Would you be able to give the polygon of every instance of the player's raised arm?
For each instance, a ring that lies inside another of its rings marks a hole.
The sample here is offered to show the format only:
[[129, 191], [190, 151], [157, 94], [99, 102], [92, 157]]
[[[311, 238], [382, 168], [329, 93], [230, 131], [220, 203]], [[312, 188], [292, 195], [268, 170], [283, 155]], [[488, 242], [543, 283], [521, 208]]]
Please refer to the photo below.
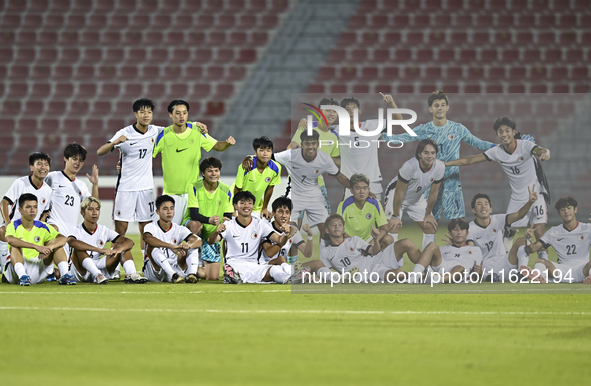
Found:
[[445, 162], [446, 167], [455, 166], [465, 166], [486, 161], [488, 160], [484, 154], [480, 154], [478, 155], [463, 157], [459, 159]]
[[10, 204], [6, 198], [3, 198], [1, 202], [0, 208], [0, 212], [4, 221], [4, 224], [8, 224], [12, 221], [10, 221], [9, 213], [10, 215], [9, 206]]
[[400, 211], [403, 199], [404, 192], [407, 190], [408, 184], [407, 182], [401, 180], [400, 176], [396, 183], [396, 189], [394, 194], [392, 215], [389, 221], [389, 233], [397, 233], [402, 226]]
[[216, 230], [216, 231], [211, 234], [210, 235], [207, 242], [211, 245], [215, 244], [223, 238], [222, 234], [225, 232], [226, 228], [225, 223], [220, 223], [222, 224], [219, 224]]
[[307, 240], [305, 244], [300, 244], [297, 248], [303, 253], [304, 257], [308, 258], [312, 256], [313, 252], [313, 234], [309, 225], [310, 224], [304, 224], [302, 228], [302, 229], [307, 235]]
[[108, 142], [100, 147], [97, 151], [97, 155], [100, 156], [107, 154], [114, 149], [116, 145], [126, 142], [128, 138], [123, 135], [121, 135], [118, 139], [112, 142]]
[[536, 146], [532, 152], [541, 158], [539, 160], [546, 161], [550, 159], [550, 151], [549, 149], [537, 146]]
[[473, 135], [467, 128], [463, 127], [464, 130], [464, 134], [461, 140], [471, 146], [483, 151], [485, 151], [495, 146], [496, 146], [496, 144], [486, 141], [480, 139]]
[[439, 190], [441, 183], [441, 181], [432, 184], [431, 188], [429, 192], [427, 203], [427, 207], [425, 211], [425, 216], [423, 221], [425, 228], [429, 223], [436, 231], [438, 226], [436, 220], [432, 214], [431, 214], [434, 206], [437, 200]]
[[231, 136], [226, 139], [226, 140], [222, 142], [218, 141], [213, 147], [213, 151], [214, 150], [222, 152], [226, 150], [232, 146], [236, 144], [236, 140]]
[[528, 187], [529, 198], [527, 203], [521, 207], [518, 211], [507, 215], [507, 225], [510, 225], [518, 221], [527, 215], [531, 207], [538, 199], [538, 195], [535, 190], [535, 183], [532, 188]]
[[92, 185], [92, 194], [91, 192], [92, 197], [99, 199], [99, 188], [98, 184], [99, 180], [99, 170], [97, 166], [93, 165], [92, 171], [92, 175], [86, 174], [87, 178], [88, 178]]

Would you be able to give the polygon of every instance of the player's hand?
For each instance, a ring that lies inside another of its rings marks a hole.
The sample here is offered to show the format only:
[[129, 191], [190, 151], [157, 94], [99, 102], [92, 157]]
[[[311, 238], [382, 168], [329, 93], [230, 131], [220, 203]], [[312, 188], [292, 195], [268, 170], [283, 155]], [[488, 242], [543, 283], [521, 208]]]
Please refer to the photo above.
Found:
[[272, 217], [267, 208], [263, 208], [261, 211], [261, 217], [265, 219], [270, 220], [271, 218]]
[[183, 243], [179, 245], [181, 250], [182, 250], [186, 251], [190, 249], [190, 247], [188, 243]]
[[474, 273], [475, 271], [478, 275], [482, 275], [483, 271], [483, 263], [479, 264], [481, 265], [474, 265], [473, 270]]
[[306, 131], [307, 129], [307, 119], [303, 118], [299, 121], [298, 126], [298, 128], [296, 129]]
[[433, 226], [436, 231], [438, 227], [438, 224], [436, 220], [431, 214], [426, 214], [423, 221], [423, 227], [426, 228], [426, 225], [429, 224]]
[[248, 171], [249, 171], [252, 169], [253, 163], [253, 158], [250, 156], [246, 156], [244, 160], [242, 162], [242, 166], [243, 170]]
[[527, 240], [530, 240], [535, 231], [539, 226], [539, 224], [532, 224], [530, 227], [525, 230], [525, 234], [524, 235]]
[[220, 222], [220, 216], [218, 215], [216, 215], [209, 218], [209, 224], [214, 225], [218, 225]]
[[528, 185], [529, 202], [533, 204], [534, 203], [538, 200], [538, 195], [536, 191], [535, 193], [535, 183], [530, 190], [530, 188]]
[[402, 223], [401, 219], [394, 218], [390, 218], [388, 221], [388, 233], [398, 233], [399, 229], [402, 227]]
[[114, 143], [115, 145], [123, 143], [129, 139], [125, 136], [123, 135], [119, 137]]
[[371, 235], [373, 239], [377, 239], [380, 233], [380, 231], [379, 229], [372, 226], [371, 231]]
[[382, 96], [384, 102], [390, 104], [394, 103], [393, 97], [392, 96], [388, 94], [384, 94], [380, 92], [379, 94]]
[[285, 234], [289, 234], [290, 230], [290, 224], [283, 224], [279, 229]]
[[313, 234], [309, 225], [307, 223], [303, 225], [302, 230], [306, 233], [308, 237], [313, 237]]
[[374, 193], [370, 191], [369, 190], [368, 197], [368, 198], [377, 199], [377, 195]]
[[231, 221], [231, 218], [225, 217], [223, 217], [223, 222], [227, 221]]
[[229, 144], [231, 145], [229, 146], [232, 146], [236, 144], [236, 139], [235, 141], [234, 137], [231, 136], [227, 138], [225, 142]]
[[187, 255], [187, 251], [185, 249], [181, 249], [177, 251], [176, 254], [179, 257], [185, 257]]
[[199, 122], [193, 122], [193, 124], [199, 127], [199, 130], [201, 134], [207, 134], [208, 132], [207, 125], [204, 124]]
[[217, 233], [221, 233], [225, 231], [226, 229], [226, 227], [224, 223], [222, 223], [218, 225], [217, 229]]
[[92, 171], [92, 175], [88, 175], [90, 174], [86, 173], [87, 178], [88, 178], [92, 185], [98, 185], [99, 177], [99, 170], [97, 166], [95, 165], [93, 165]]
[[446, 243], [446, 245], [452, 245], [452, 240], [450, 235], [449, 234], [445, 234], [443, 239], [440, 240]]
[[540, 160], [542, 161], [546, 161], [550, 159], [550, 150], [546, 149], [545, 149], [544, 153], [540, 156]]
[[533, 143], [535, 143], [535, 139], [532, 135], [526, 134], [524, 135], [522, 135], [521, 138], [522, 140], [529, 141]]
[[120, 174], [121, 172], [121, 161], [118, 161], [116, 168], [117, 172], [117, 174]]
[[35, 248], [39, 253], [41, 255], [45, 255], [45, 257], [52, 253], [53, 250], [49, 247], [42, 245], [36, 245]]
[[99, 253], [102, 255], [104, 255], [107, 257], [111, 257], [117, 254], [117, 251], [113, 249], [99, 249], [98, 252]]

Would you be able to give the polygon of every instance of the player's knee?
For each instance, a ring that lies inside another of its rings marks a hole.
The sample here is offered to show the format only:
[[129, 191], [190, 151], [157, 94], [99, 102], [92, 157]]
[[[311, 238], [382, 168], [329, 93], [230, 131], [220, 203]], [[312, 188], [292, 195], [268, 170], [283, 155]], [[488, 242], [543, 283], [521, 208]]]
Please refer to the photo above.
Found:
[[189, 231], [190, 229], [193, 234], [199, 234], [201, 230], [203, 227], [202, 223], [198, 221], [190, 221], [188, 224]]

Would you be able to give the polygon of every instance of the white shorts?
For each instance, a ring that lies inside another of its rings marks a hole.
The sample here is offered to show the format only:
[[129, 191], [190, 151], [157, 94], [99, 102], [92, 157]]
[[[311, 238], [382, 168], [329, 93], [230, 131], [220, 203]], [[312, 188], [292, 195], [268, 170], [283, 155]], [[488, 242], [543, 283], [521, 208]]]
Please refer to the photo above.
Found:
[[184, 218], [188, 208], [188, 194], [178, 195], [169, 194], [169, 196], [173, 198], [175, 202], [175, 214], [173, 218], [172, 222], [179, 225], [183, 225], [182, 222]]
[[468, 273], [472, 270], [472, 266], [468, 267], [464, 266], [461, 262], [454, 259], [447, 260], [443, 259], [438, 272], [442, 273], [449, 272], [455, 268], [457, 266], [461, 266], [464, 268], [464, 272]]
[[[583, 273], [583, 268], [589, 263], [587, 262], [582, 264], [578, 262], [574, 263], [560, 263], [552, 262], [556, 270], [560, 271], [562, 275], [556, 271], [555, 281], [554, 282], [558, 282], [557, 279], [561, 278], [560, 283], [579, 283], [583, 282], [586, 277]], [[548, 276], [551, 279], [548, 281], [553, 282], [552, 278], [554, 274], [549, 269]]]
[[[532, 224], [546, 224], [548, 219], [547, 210], [547, 206], [543, 195], [539, 194], [538, 200], [532, 205], [528, 213], [520, 220], [510, 225], [512, 229], [517, 228], [526, 227]], [[518, 212], [527, 202], [527, 200], [523, 201], [518, 201], [510, 200], [507, 209], [506, 213], [508, 214]]]
[[[375, 194], [378, 201], [381, 202], [382, 198], [383, 188], [381, 182], [370, 182], [370, 192]], [[345, 191], [343, 201], [347, 198], [351, 196], [352, 196], [351, 190], [345, 187]]]
[[[46, 266], [42, 260], [36, 258], [34, 259], [24, 259], [24, 266], [26, 273], [31, 279], [31, 284], [38, 284], [44, 282], [47, 277]], [[9, 262], [6, 265], [4, 274], [8, 282], [12, 284], [18, 284], [19, 278], [14, 268], [13, 264]], [[51, 266], [52, 264], [48, 265]]]
[[[85, 282], [92, 283], [96, 281], [89, 271], [83, 276], [76, 268], [74, 264], [70, 264], [70, 274], [76, 281], [81, 282]], [[118, 270], [114, 270], [112, 274], [108, 272], [107, 268], [98, 268], [101, 274], [105, 276], [109, 280], [113, 279], [114, 275]], [[95, 264], [97, 260], [96, 259]]]
[[229, 265], [237, 272], [244, 283], [261, 283], [268, 270], [272, 267], [266, 264], [262, 265], [253, 262], [243, 261], [238, 261], [230, 259], [227, 263]]
[[155, 209], [155, 202], [152, 189], [136, 191], [117, 191], [115, 197], [113, 211], [113, 220], [127, 222], [131, 222], [135, 221], [140, 222], [148, 222], [152, 221], [156, 218]]
[[503, 277], [506, 281], [510, 279], [510, 275], [513, 269], [516, 274], [518, 269], [517, 265], [511, 265], [508, 260], [508, 252], [505, 256], [500, 256], [490, 257], [483, 261], [483, 273], [485, 280], [487, 276], [494, 274], [499, 274], [503, 273]]
[[[161, 267], [158, 272], [149, 258], [146, 257], [144, 261], [144, 265], [142, 270], [144, 275], [149, 281], [156, 282], [170, 282], [170, 279], [167, 274]], [[186, 277], [189, 273], [189, 265], [185, 271], [179, 266], [177, 261], [169, 260], [168, 260], [174, 271], [182, 277]]]
[[[413, 221], [418, 222], [423, 222], [426, 214], [427, 201], [422, 195], [419, 201], [413, 205], [408, 206], [402, 205], [399, 213], [401, 220], [405, 211]], [[386, 198], [385, 206], [384, 207], [385, 213], [388, 218], [393, 215], [393, 204], [394, 196], [396, 189], [392, 189]]]
[[394, 243], [389, 245], [383, 250], [373, 257], [373, 259], [377, 259], [373, 263], [371, 267], [371, 272], [377, 272], [381, 280], [386, 281], [386, 272], [390, 270], [403, 268], [402, 267], [404, 263], [402, 256], [399, 260], [397, 256], [395, 255]]
[[301, 212], [305, 210], [308, 218], [308, 222], [311, 228], [312, 227], [318, 224], [324, 223], [326, 219], [329, 215], [327, 208], [325, 207], [324, 200], [321, 202], [309, 202], [306, 208], [298, 208], [296, 211], [296, 207], [291, 213], [291, 221], [297, 222]]

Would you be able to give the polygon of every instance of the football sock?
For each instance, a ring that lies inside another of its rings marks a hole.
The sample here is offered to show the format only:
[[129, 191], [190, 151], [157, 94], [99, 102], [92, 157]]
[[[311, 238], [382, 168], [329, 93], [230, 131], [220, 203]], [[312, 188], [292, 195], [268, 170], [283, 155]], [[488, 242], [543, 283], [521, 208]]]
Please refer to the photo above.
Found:
[[58, 268], [60, 272], [61, 276], [68, 274], [68, 266], [67, 262], [63, 261], [59, 263], [58, 264]]
[[539, 259], [548, 260], [548, 252], [546, 251], [539, 251], [538, 253], [538, 257]]
[[281, 284], [285, 283], [289, 278], [291, 275], [284, 272], [283, 268], [280, 266], [271, 266], [269, 272], [274, 281]]
[[133, 260], [128, 260], [123, 263], [123, 267], [126, 273], [126, 275], [130, 275], [131, 274], [136, 273], [136, 269]]
[[436, 235], [434, 234], [427, 234], [423, 233], [423, 239], [422, 246], [422, 250], [424, 250], [429, 243], [434, 242], [435, 242]]
[[432, 270], [435, 272], [439, 272], [441, 268], [441, 264], [437, 266], [435, 266], [431, 265]]
[[283, 270], [286, 273], [290, 275], [292, 274], [292, 270], [291, 265], [286, 263], [282, 263], [280, 266]]
[[528, 266], [529, 262], [529, 256], [525, 251], [525, 245], [522, 246], [517, 249], [517, 265], [518, 269], [523, 265]]
[[189, 273], [190, 274], [194, 274], [196, 275], [198, 270], [199, 264], [199, 250], [197, 249], [192, 249], [188, 251], [188, 253], [186, 261], [188, 267]]
[[[424, 272], [425, 268], [425, 267], [420, 264], [417, 263], [413, 268], [413, 273], [418, 273], [422, 274]], [[415, 275], [411, 274], [410, 276], [409, 274], [409, 281], [408, 279], [409, 284], [414, 284], [418, 282], [420, 282], [421, 279], [419, 279], [418, 275], [414, 274]]]
[[398, 241], [398, 237], [400, 235], [397, 233], [390, 233], [390, 236], [392, 236], [394, 240], [394, 242]]
[[19, 262], [14, 264], [14, 268], [16, 273], [19, 278], [26, 274], [26, 271], [23, 264]]
[[82, 262], [82, 266], [95, 278], [100, 274], [100, 270], [97, 267], [92, 258], [85, 258]]
[[[546, 279], [548, 274], [547, 271], [547, 267], [542, 263], [536, 263], [534, 266], [534, 270], [538, 270], [538, 271], [542, 277], [543, 277]], [[536, 273], [533, 274], [537, 274], [537, 271]]]
[[161, 250], [157, 249], [153, 249], [152, 252], [152, 257], [155, 262], [167, 273], [169, 277], [173, 277], [172, 276], [175, 272], [168, 261], [167, 258]]

